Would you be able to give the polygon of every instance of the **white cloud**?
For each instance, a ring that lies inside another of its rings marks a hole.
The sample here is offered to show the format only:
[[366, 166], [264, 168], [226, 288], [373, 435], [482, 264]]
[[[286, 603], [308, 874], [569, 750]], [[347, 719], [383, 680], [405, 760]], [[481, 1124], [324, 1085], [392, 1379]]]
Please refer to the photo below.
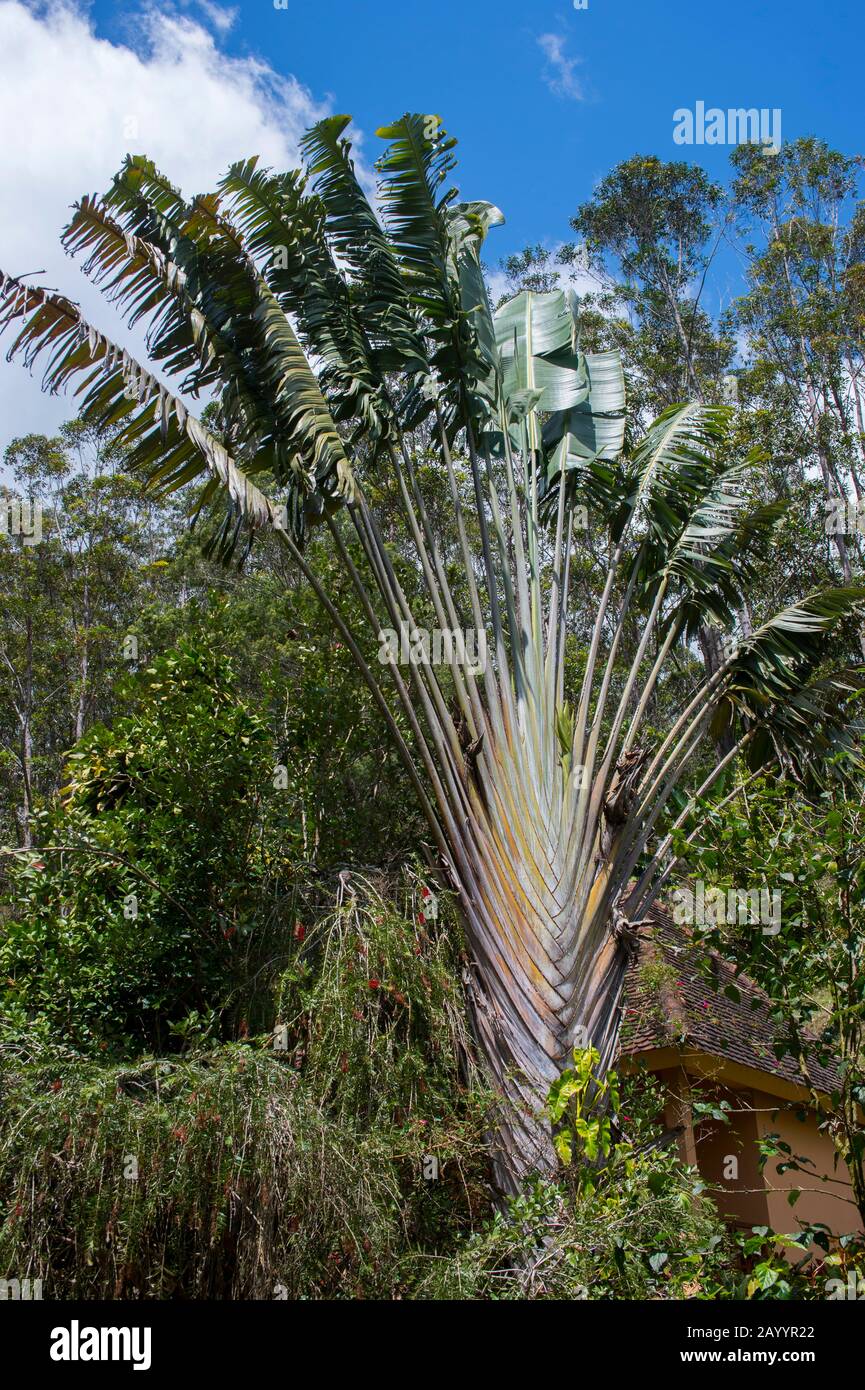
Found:
[[[214, 34], [188, 15], [153, 7], [142, 11], [134, 48], [97, 37], [85, 12], [70, 3], [35, 7], [15, 0], [0, 0], [0, 43], [4, 72], [0, 90], [0, 184], [5, 194], [0, 211], [0, 268], [15, 276], [45, 270], [39, 281], [79, 301], [100, 328], [136, 348], [116, 314], [63, 252], [58, 239], [72, 202], [84, 194], [105, 191], [127, 152], [146, 153], [188, 195], [212, 189], [232, 161], [258, 153], [265, 163], [284, 168], [298, 163], [298, 138], [327, 109], [295, 77], [279, 75], [261, 58], [235, 58], [221, 52]], [[14, 436], [31, 431], [48, 432], [75, 413], [74, 398], [46, 398], [18, 363], [4, 362], [11, 330], [0, 341], [0, 453]], [[194, 0], [219, 35], [230, 27], [233, 13], [213, 0]]]
[[543, 74], [543, 79], [548, 87], [555, 95], [574, 100], [584, 100], [585, 96], [582, 86], [575, 75], [575, 70], [583, 59], [567, 57], [565, 39], [563, 35], [552, 33], [546, 33], [538, 37], [537, 42], [547, 60]]
[[504, 270], [485, 268], [486, 281], [491, 303], [494, 310], [500, 299], [509, 291], [509, 278]]
[[[552, 243], [547, 239], [544, 246], [549, 250], [550, 260], [546, 268], [555, 274], [555, 288], [567, 290], [572, 289], [581, 298], [591, 293], [598, 293], [599, 283], [596, 276], [579, 264], [560, 263], [557, 259], [559, 253], [567, 243], [560, 241]], [[501, 267], [495, 269], [485, 266], [485, 272], [490, 299], [494, 309], [498, 302], [509, 290], [509, 276]]]
[[221, 34], [227, 33], [233, 26], [237, 17], [237, 9], [224, 7], [211, 0], [193, 0], [193, 2], [202, 12], [211, 25]]

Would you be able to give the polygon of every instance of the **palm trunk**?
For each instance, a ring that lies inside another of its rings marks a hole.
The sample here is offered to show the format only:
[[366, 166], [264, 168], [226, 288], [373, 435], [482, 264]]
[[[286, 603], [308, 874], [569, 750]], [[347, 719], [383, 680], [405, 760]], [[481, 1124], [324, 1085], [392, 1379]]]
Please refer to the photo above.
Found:
[[[518, 785], [521, 759], [510, 744], [496, 743], [490, 722], [484, 730], [490, 761], [465, 779], [471, 814], [448, 835], [447, 875], [459, 892], [471, 962], [464, 979], [476, 1040], [490, 1080], [499, 1097], [492, 1148], [499, 1190], [512, 1194], [531, 1173], [552, 1174], [557, 1166], [550, 1125], [543, 1112], [550, 1085], [570, 1062], [573, 1047], [596, 1047], [604, 1070], [614, 1061], [619, 1021], [619, 1004], [628, 952], [613, 930], [611, 859], [601, 850], [602, 833], [595, 834], [593, 852], [580, 856], [580, 841], [572, 834], [580, 797], [556, 758], [548, 761], [549, 774], [512, 805], [509, 789]], [[574, 860], [585, 859], [583, 871], [574, 873]]]

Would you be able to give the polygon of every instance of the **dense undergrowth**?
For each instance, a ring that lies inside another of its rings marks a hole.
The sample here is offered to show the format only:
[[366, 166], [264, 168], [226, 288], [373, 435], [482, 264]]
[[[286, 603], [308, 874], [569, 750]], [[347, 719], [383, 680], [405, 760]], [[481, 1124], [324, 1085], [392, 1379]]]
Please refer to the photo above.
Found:
[[[418, 862], [390, 872], [304, 866], [287, 850], [291, 805], [274, 794], [272, 744], [238, 698], [230, 665], [185, 643], [150, 666], [129, 696], [127, 716], [87, 735], [70, 758], [64, 793], [37, 819], [42, 847], [13, 853], [0, 925], [0, 1279], [41, 1280], [44, 1298], [416, 1299], [820, 1297], [827, 1272], [802, 1243], [797, 1271], [768, 1230], [737, 1240], [722, 1225], [706, 1186], [659, 1136], [663, 1097], [650, 1077], [628, 1079], [606, 1117], [584, 1120], [557, 1181], [535, 1181], [507, 1206], [493, 1192], [489, 1156], [496, 1104], [475, 1061], [463, 990], [468, 964], [455, 907]], [[580, 1077], [563, 1076], [554, 1121], [561, 1126]], [[852, 1247], [830, 1256], [841, 1275], [860, 1255]]]
[[[0, 1141], [0, 1267], [17, 1278], [41, 1278], [46, 1296], [104, 1298], [471, 1298], [697, 1295], [731, 1271], [731, 1253], [711, 1203], [694, 1186], [694, 1178], [668, 1152], [628, 1161], [613, 1181], [579, 1202], [564, 1184], [538, 1183], [508, 1211], [498, 1206], [490, 1184], [486, 1140], [494, 1105], [476, 1069], [460, 986], [461, 944], [448, 902], [433, 899], [420, 874], [407, 871], [397, 883], [342, 875], [335, 906], [316, 915], [310, 898], [290, 931], [278, 970], [273, 960], [256, 987], [272, 995], [273, 1031], [227, 1043], [209, 1037], [210, 1021], [195, 1015], [176, 1039], [180, 1052], [108, 1061], [54, 1042], [7, 1016], [0, 1061], [4, 1121]], [[656, 1101], [650, 1094], [632, 1118], [636, 1135], [649, 1126]]]
[[401, 912], [365, 879], [340, 888], [341, 904], [315, 924], [295, 923], [283, 970], [271, 978], [276, 1022], [270, 1034], [217, 1045], [206, 1037], [207, 1021], [192, 1018], [185, 1033], [186, 1053], [105, 1065], [8, 1021], [0, 1061], [4, 1121], [0, 1141], [0, 1266], [43, 1281], [47, 1297], [277, 1297], [394, 1296], [402, 1288], [402, 1264], [414, 1252], [439, 1253], [482, 1222], [491, 1201], [483, 1136], [488, 1102], [473, 1068], [465, 1021], [454, 987], [457, 948], [445, 916], [428, 929], [405, 909], [425, 899], [414, 875], [397, 889]]
[[[232, 1044], [188, 1060], [143, 1062], [134, 1069], [100, 1068], [69, 1057], [30, 1055], [26, 1074], [15, 1066], [24, 1053], [4, 1058], [4, 1105], [8, 1108], [2, 1148], [3, 1227], [0, 1249], [2, 1267], [41, 1279], [47, 1297], [268, 1298], [389, 1296], [400, 1291], [396, 1264], [412, 1249], [434, 1248], [446, 1223], [451, 1239], [481, 1214], [483, 1195], [470, 1120], [444, 1119], [371, 1129], [331, 1115], [315, 1104], [291, 1064], [248, 1045]], [[423, 1180], [423, 1154], [431, 1147], [442, 1157], [438, 1183]]]
[[361, 877], [341, 880], [337, 905], [316, 920], [296, 921], [286, 964], [272, 978], [274, 1030], [227, 1043], [212, 1040], [202, 1019], [190, 1020], [179, 1052], [108, 1061], [82, 1054], [6, 1017], [0, 1044], [0, 1270], [5, 1277], [40, 1279], [47, 1298], [316, 1298], [517, 1299], [821, 1297], [829, 1273], [801, 1251], [801, 1270], [792, 1269], [770, 1231], [736, 1241], [721, 1223], [704, 1183], [658, 1140], [656, 1082], [646, 1078], [625, 1081], [620, 1105], [627, 1118], [601, 1172], [588, 1184], [566, 1167], [559, 1182], [536, 1181], [506, 1207], [497, 1203], [489, 1178], [487, 1137], [494, 1106], [476, 1071], [459, 988], [460, 943], [446, 903], [430, 922], [422, 877], [408, 873], [389, 889]]

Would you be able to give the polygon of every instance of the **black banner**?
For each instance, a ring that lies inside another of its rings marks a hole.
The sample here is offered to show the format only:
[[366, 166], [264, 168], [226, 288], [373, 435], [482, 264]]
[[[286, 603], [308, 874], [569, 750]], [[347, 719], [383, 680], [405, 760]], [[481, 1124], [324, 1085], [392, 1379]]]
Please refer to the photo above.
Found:
[[645, 1373], [676, 1371], [699, 1382], [706, 1369], [757, 1366], [780, 1371], [800, 1365], [820, 1372], [840, 1370], [861, 1350], [865, 1311], [854, 1298], [818, 1302], [717, 1303], [537, 1302], [525, 1304], [287, 1302], [235, 1303], [58, 1303], [8, 1300], [0, 1305], [0, 1331], [4, 1354], [13, 1358], [17, 1374], [32, 1370], [63, 1380], [71, 1375], [91, 1379], [105, 1369], [113, 1375], [215, 1374], [222, 1379], [261, 1377], [269, 1366], [293, 1374], [300, 1356], [306, 1367], [319, 1356], [328, 1375], [342, 1352], [358, 1372], [385, 1359], [393, 1369], [408, 1370], [404, 1338], [411, 1336], [411, 1361], [429, 1373], [464, 1372], [473, 1348], [487, 1363], [513, 1346], [513, 1332], [520, 1330], [538, 1342], [520, 1340], [520, 1354], [559, 1374], [566, 1364], [576, 1373], [584, 1352], [595, 1365], [608, 1359], [611, 1370]]

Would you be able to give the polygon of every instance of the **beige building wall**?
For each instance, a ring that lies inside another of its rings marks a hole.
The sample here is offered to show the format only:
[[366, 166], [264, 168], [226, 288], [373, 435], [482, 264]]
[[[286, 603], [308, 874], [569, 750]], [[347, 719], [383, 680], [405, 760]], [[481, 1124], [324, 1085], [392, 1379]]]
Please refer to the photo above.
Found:
[[[762, 1092], [754, 1092], [759, 1135], [776, 1134], [791, 1147], [792, 1153], [812, 1159], [814, 1166], [804, 1165], [808, 1171], [787, 1171], [779, 1174], [776, 1169], [786, 1156], [767, 1160], [764, 1172], [768, 1198], [769, 1224], [777, 1231], [795, 1231], [800, 1222], [822, 1222], [836, 1235], [863, 1231], [863, 1225], [857, 1207], [853, 1204], [849, 1172], [840, 1160], [836, 1168], [834, 1147], [828, 1136], [820, 1131], [813, 1112], [804, 1111], [804, 1121], [791, 1109], [777, 1110], [778, 1099]], [[792, 1189], [799, 1189], [802, 1194], [794, 1205], [790, 1206], [787, 1195]]]
[[[664, 1082], [669, 1097], [664, 1116], [666, 1127], [679, 1128], [678, 1147], [683, 1161], [699, 1169], [725, 1221], [738, 1227], [767, 1225], [781, 1233], [794, 1233], [805, 1223], [824, 1223], [834, 1235], [862, 1232], [863, 1224], [852, 1198], [852, 1187], [845, 1164], [835, 1165], [834, 1147], [827, 1135], [819, 1130], [816, 1116], [800, 1098], [804, 1093], [786, 1080], [773, 1078], [779, 1094], [764, 1092], [765, 1074], [704, 1054], [668, 1047], [621, 1059], [620, 1069], [624, 1074], [642, 1064]], [[774, 1133], [796, 1154], [812, 1161], [804, 1171], [777, 1172], [786, 1155], [768, 1159], [762, 1171], [759, 1165], [759, 1140]], [[729, 1123], [702, 1119], [693, 1113], [692, 1103], [696, 1100], [726, 1100], [729, 1106]], [[792, 1208], [787, 1193], [798, 1188], [802, 1194]]]
[[759, 1167], [758, 1128], [753, 1095], [750, 1091], [739, 1091], [724, 1087], [710, 1087], [703, 1084], [699, 1089], [700, 1099], [725, 1100], [730, 1108], [727, 1124], [710, 1119], [695, 1124], [695, 1144], [698, 1166], [702, 1176], [711, 1186], [714, 1199], [723, 1218], [732, 1225], [749, 1228], [755, 1225], [770, 1224], [765, 1182]]

